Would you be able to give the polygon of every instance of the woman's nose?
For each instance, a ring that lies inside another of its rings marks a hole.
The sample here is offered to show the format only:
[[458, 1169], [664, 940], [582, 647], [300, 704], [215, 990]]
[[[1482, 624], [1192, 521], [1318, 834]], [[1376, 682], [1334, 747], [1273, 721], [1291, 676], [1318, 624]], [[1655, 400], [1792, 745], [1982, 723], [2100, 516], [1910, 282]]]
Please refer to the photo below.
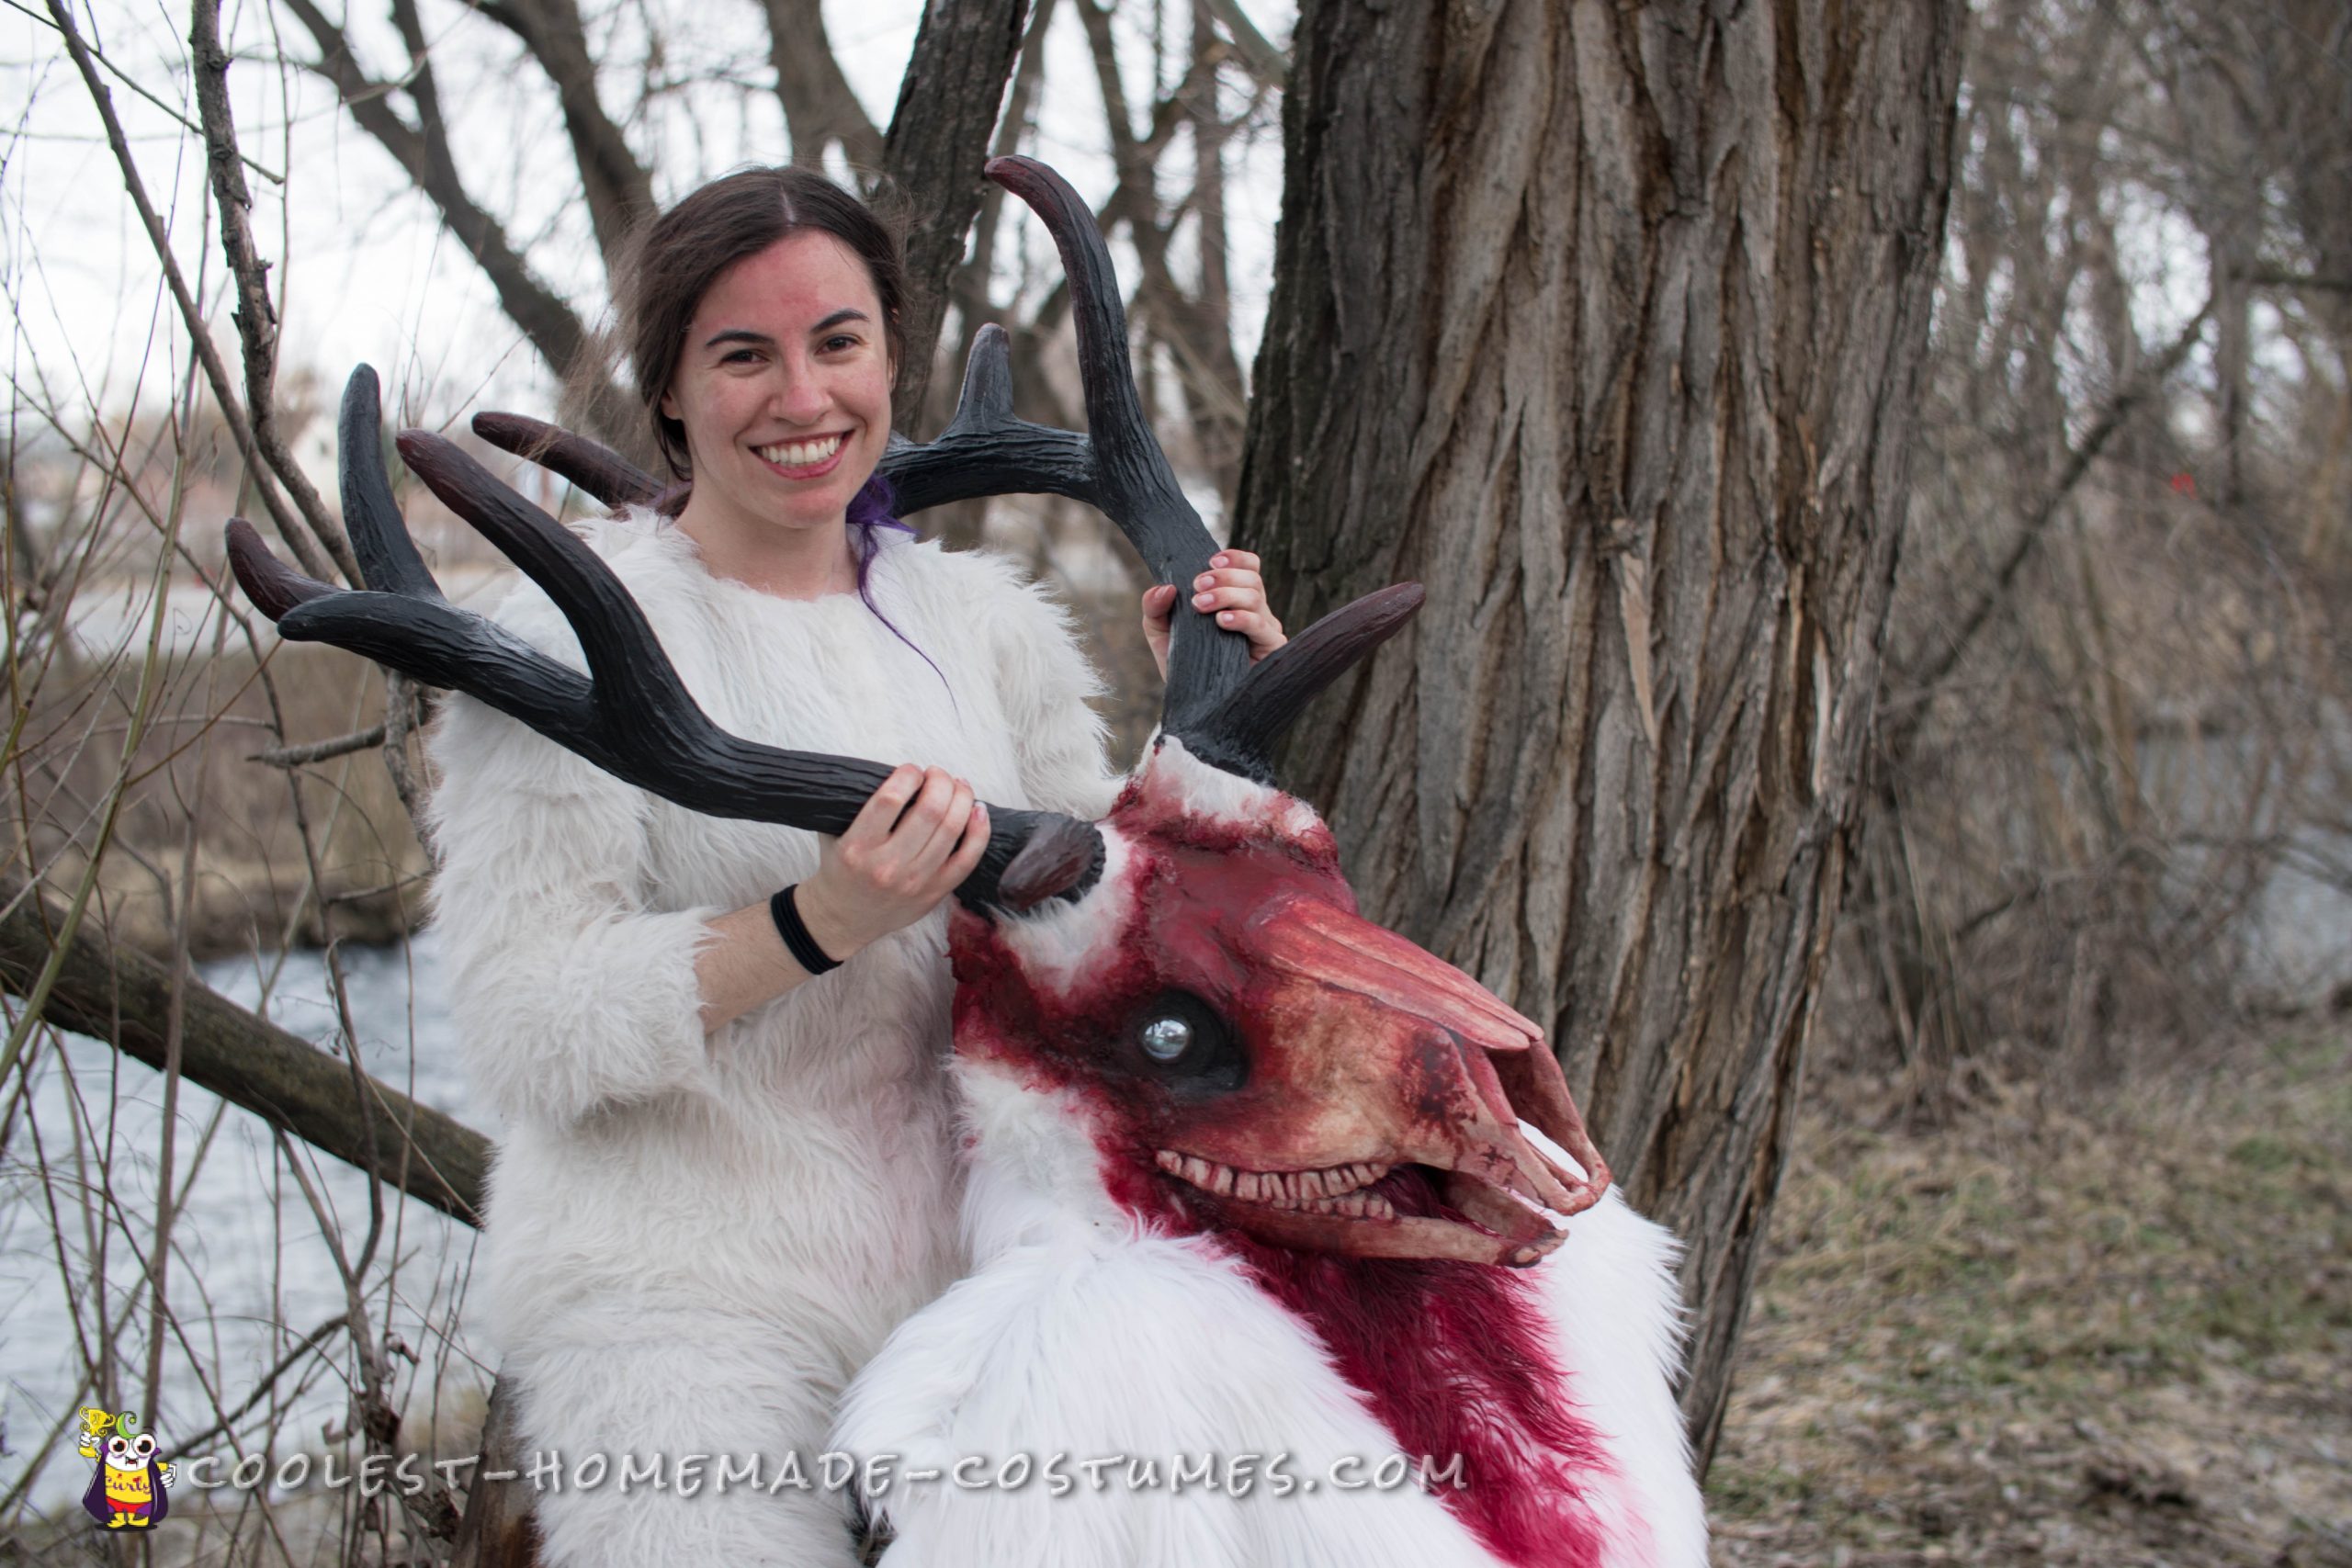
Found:
[[773, 405], [775, 414], [786, 423], [796, 424], [813, 424], [826, 413], [831, 400], [820, 377], [810, 366], [786, 364], [781, 367], [778, 383], [773, 394]]

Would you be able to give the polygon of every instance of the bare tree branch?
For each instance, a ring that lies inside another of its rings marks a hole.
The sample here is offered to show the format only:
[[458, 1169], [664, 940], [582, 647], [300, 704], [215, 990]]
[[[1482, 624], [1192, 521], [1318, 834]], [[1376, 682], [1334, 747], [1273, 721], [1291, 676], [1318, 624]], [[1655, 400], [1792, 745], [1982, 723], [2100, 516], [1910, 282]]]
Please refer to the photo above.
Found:
[[[1009, 98], [989, 150], [992, 157], [1017, 153], [1034, 111], [1036, 93], [1044, 73], [1046, 35], [1057, 9], [1057, 0], [1039, 0], [1033, 10], [1023, 42]], [[962, 321], [962, 332], [968, 341], [986, 309], [989, 285], [1006, 192], [991, 182], [983, 190], [968, 261], [957, 269], [951, 288], [951, 300]]]
[[[1214, 210], [1200, 212], [1204, 283], [1215, 293], [1222, 280], [1223, 221], [1222, 180], [1216, 160], [1220, 130], [1215, 110], [1216, 74], [1226, 55], [1225, 43], [1205, 27], [1195, 28], [1193, 54], [1184, 76], [1164, 99], [1153, 104], [1148, 130], [1138, 136], [1118, 63], [1110, 8], [1092, 0], [1075, 0], [1089, 41], [1112, 142], [1118, 186], [1100, 215], [1104, 225], [1124, 218], [1141, 266], [1136, 311], [1175, 354], [1190, 423], [1210, 465], [1219, 493], [1229, 500], [1238, 485], [1246, 403], [1239, 361], [1231, 344], [1229, 310], [1188, 294], [1176, 281], [1170, 263], [1170, 236], [1196, 198], [1205, 195]], [[1158, 162], [1179, 129], [1194, 124], [1203, 171], [1193, 196], [1171, 206], [1162, 203], [1157, 190]]]
[[775, 72], [775, 91], [785, 111], [794, 163], [821, 168], [827, 152], [837, 145], [853, 166], [873, 171], [886, 165], [886, 136], [873, 123], [842, 73], [826, 32], [820, 0], [763, 0], [769, 27], [769, 59]]
[[[588, 205], [592, 227], [605, 262], [611, 265], [635, 224], [654, 209], [650, 171], [637, 157], [620, 129], [605, 111], [595, 87], [596, 65], [577, 6], [571, 0], [494, 0], [481, 6], [481, 15], [505, 28], [521, 40], [554, 86]], [[414, 24], [414, 0], [394, 0], [394, 15], [415, 58], [424, 59], [423, 31]]]
[[[1917, 672], [1905, 672], [1902, 683], [1917, 691], [1934, 690], [1951, 672], [1995, 613], [2008, 597], [2020, 570], [2038, 546], [2052, 519], [2134, 410], [2156, 392], [2193, 349], [2216, 306], [2211, 297], [2161, 355], [2148, 365], [2135, 384], [2120, 392], [2072, 451], [2060, 477], [2024, 523], [1987, 584], [1935, 658]], [[1908, 717], [1889, 725], [1881, 745], [1900, 753], [1917, 725], [1917, 707]]]
[[286, 446], [277, 423], [275, 387], [279, 326], [268, 288], [268, 264], [260, 258], [251, 228], [252, 199], [243, 177], [226, 83], [229, 57], [220, 39], [219, 0], [194, 0], [190, 37], [196, 93], [223, 248], [236, 287], [238, 303], [232, 314], [243, 347], [247, 412], [254, 441], [311, 529], [352, 584], [363, 581], [348, 542], [317, 491]]
[[1232, 38], [1238, 60], [1261, 85], [1278, 89], [1285, 85], [1289, 66], [1288, 54], [1266, 39], [1236, 0], [1202, 0], [1208, 13], [1223, 25]]
[[386, 743], [388, 727], [383, 723], [366, 729], [316, 742], [271, 749], [253, 755], [248, 760], [277, 767], [288, 768], [305, 766], [372, 749]]
[[2242, 268], [2233, 275], [2238, 280], [2254, 287], [2278, 288], [2352, 294], [2352, 278], [2322, 276], [2271, 268]]
[[939, 0], [926, 7], [884, 148], [883, 168], [916, 218], [906, 246], [911, 299], [899, 327], [905, 352], [894, 400], [894, 417], [903, 427], [920, 417], [933, 354], [947, 304], [950, 280], [964, 253], [966, 234], [981, 204], [985, 156], [1021, 46], [1027, 0]]
[[111, 149], [209, 383], [274, 526], [310, 574], [323, 581], [335, 575], [334, 560], [304, 520], [292, 510], [274, 482], [275, 469], [265, 457], [198, 305], [179, 268], [165, 229], [147, 194], [107, 89], [62, 0], [48, 0], [51, 15], [100, 116]]
[[[109, 74], [146, 102], [191, 133], [202, 135], [202, 128], [198, 122], [190, 120], [176, 107], [143, 85], [134, 77], [113, 62], [107, 54], [94, 44], [85, 40], [84, 46], [97, 63]], [[286, 177], [250, 156], [240, 152], [238, 157], [249, 169], [271, 184], [283, 186]], [[39, 24], [57, 32], [56, 25], [13, 0], [6, 0], [12, 9]]]
[[[377, 83], [367, 74], [344, 33], [311, 0], [286, 0], [287, 6], [310, 34], [322, 57], [305, 66], [334, 84], [355, 121], [388, 152], [440, 214], [444, 223], [490, 279], [503, 311], [559, 376], [571, 375], [589, 340], [586, 328], [572, 309], [537, 276], [510, 240], [503, 225], [471, 198], [458, 172], [439, 107], [429, 58], [416, 55], [401, 84]], [[411, 127], [390, 107], [389, 94], [404, 89], [418, 110], [418, 126]], [[618, 433], [600, 430], [598, 434], [611, 441]]]

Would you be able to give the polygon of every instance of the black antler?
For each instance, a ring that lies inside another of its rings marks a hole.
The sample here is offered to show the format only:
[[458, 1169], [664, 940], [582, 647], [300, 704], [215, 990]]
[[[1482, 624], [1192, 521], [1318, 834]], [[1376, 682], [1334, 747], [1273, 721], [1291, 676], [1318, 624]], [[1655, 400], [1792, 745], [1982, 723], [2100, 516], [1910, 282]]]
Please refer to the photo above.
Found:
[[616, 508], [653, 502], [663, 491], [660, 482], [617, 453], [594, 441], [521, 414], [487, 412], [475, 415], [470, 423], [475, 434], [490, 443], [551, 470], [608, 506]]
[[[350, 378], [341, 418], [345, 516], [368, 588], [342, 591], [303, 577], [275, 559], [250, 524], [236, 518], [227, 527], [232, 565], [247, 593], [288, 639], [324, 641], [367, 656], [427, 682], [472, 694], [628, 782], [699, 813], [842, 833], [891, 770], [869, 761], [768, 747], [725, 732], [700, 709], [675, 672], [634, 600], [589, 547], [441, 437], [412, 430], [399, 439], [402, 458], [451, 509], [475, 527], [548, 594], [576, 632], [590, 672], [583, 676], [485, 618], [450, 604], [423, 563], [399, 515], [382, 466], [376, 376], [364, 365]], [[1057, 814], [990, 807], [990, 845], [957, 894], [969, 904], [1023, 908], [1051, 894], [1076, 898], [1100, 875], [1102, 850], [1093, 827]]]

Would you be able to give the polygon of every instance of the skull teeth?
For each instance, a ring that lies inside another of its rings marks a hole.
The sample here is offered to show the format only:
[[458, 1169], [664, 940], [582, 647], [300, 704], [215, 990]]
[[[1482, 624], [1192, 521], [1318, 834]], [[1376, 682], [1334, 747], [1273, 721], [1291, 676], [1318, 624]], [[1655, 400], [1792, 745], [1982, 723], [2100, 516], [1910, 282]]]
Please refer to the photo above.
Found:
[[1396, 1218], [1393, 1206], [1386, 1199], [1360, 1190], [1385, 1178], [1393, 1168], [1385, 1163], [1362, 1162], [1304, 1171], [1255, 1171], [1239, 1169], [1192, 1155], [1164, 1149], [1155, 1151], [1155, 1162], [1161, 1170], [1209, 1193], [1292, 1212], [1384, 1220]]

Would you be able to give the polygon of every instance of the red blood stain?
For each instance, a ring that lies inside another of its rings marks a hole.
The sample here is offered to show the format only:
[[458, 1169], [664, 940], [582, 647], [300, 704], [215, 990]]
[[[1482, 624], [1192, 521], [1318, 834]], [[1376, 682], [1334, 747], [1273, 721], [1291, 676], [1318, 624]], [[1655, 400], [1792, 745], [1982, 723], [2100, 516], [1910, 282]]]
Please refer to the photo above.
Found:
[[[1409, 1460], [1461, 1458], [1462, 1489], [1440, 1486], [1435, 1495], [1491, 1552], [1520, 1568], [1598, 1568], [1605, 1541], [1591, 1506], [1594, 1492], [1614, 1478], [1599, 1437], [1577, 1408], [1556, 1361], [1532, 1277], [1496, 1266], [1445, 1260], [1367, 1258], [1283, 1249], [1230, 1233], [1219, 1238], [1243, 1260], [1271, 1296], [1307, 1325]], [[1391, 1176], [1378, 1190], [1404, 1213], [1446, 1214], [1418, 1171]]]

